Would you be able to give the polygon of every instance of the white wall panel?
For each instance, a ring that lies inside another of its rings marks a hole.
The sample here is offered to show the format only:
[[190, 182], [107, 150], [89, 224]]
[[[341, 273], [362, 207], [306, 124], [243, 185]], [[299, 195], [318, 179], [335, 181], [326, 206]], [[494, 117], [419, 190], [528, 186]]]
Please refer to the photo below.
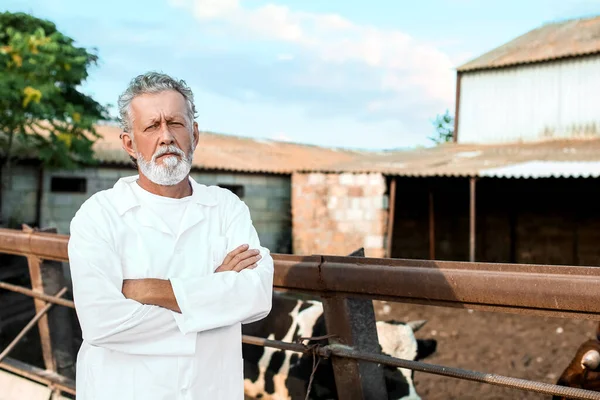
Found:
[[458, 137], [459, 143], [491, 143], [523, 141], [533, 141], [541, 139], [589, 137], [600, 136], [600, 56], [525, 66], [468, 73], [462, 74], [460, 98]]

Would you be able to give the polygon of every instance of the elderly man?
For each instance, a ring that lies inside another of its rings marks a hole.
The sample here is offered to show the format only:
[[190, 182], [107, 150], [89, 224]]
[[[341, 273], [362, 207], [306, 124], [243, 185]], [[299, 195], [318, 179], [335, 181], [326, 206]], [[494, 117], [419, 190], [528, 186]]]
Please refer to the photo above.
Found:
[[123, 178], [117, 181], [113, 188], [97, 193], [84, 203], [72, 221], [68, 248], [75, 304], [84, 339], [77, 361], [77, 400], [108, 400], [243, 399], [243, 372], [241, 325], [262, 319], [270, 312], [272, 297], [273, 261], [268, 250], [261, 246], [246, 205], [230, 191], [197, 183], [189, 176], [194, 151], [199, 139], [192, 92], [183, 82], [159, 73], [148, 73], [135, 78], [119, 99], [120, 120], [123, 126], [122, 146], [137, 164], [139, 175]]

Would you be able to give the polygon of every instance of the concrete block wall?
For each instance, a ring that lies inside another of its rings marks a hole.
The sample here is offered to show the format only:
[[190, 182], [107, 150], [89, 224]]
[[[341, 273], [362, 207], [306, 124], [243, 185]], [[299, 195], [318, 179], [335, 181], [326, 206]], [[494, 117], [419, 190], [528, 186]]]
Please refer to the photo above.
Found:
[[294, 240], [293, 247], [295, 254], [304, 254], [346, 255], [363, 246], [367, 257], [385, 257], [385, 238], [387, 226], [388, 204], [386, 181], [382, 174], [349, 174], [297, 173], [292, 175], [292, 207]]
[[[46, 170], [44, 173], [44, 189], [41, 207], [41, 227], [55, 227], [62, 234], [68, 234], [71, 220], [77, 211], [86, 200], [97, 192], [111, 188], [119, 178], [136, 174], [135, 170], [131, 168], [110, 168], [101, 167], [97, 168], [87, 168], [76, 171], [54, 170]], [[86, 191], [83, 193], [55, 193], [51, 192], [51, 179], [54, 177], [79, 178], [86, 178]]]
[[[253, 221], [263, 245], [273, 252], [282, 253], [290, 253], [291, 247], [290, 193], [291, 192], [289, 176], [230, 173], [192, 172], [192, 176], [197, 182], [207, 185], [224, 185], [229, 184], [240, 185], [244, 186], [244, 195], [242, 199], [249, 207]], [[71, 220], [84, 201], [96, 192], [111, 188], [119, 178], [138, 174], [133, 168], [108, 168], [102, 167], [83, 169], [79, 171], [47, 171], [44, 175], [44, 194], [42, 200], [41, 223], [42, 227], [56, 227], [59, 233], [68, 234]], [[55, 176], [62, 177], [82, 177], [87, 179], [87, 189], [85, 193], [50, 193], [50, 179]]]
[[275, 175], [228, 173], [195, 172], [191, 175], [197, 182], [207, 185], [243, 185], [243, 195], [242, 199], [249, 207], [253, 223], [258, 233], [262, 245], [268, 248], [272, 253], [291, 253], [292, 228], [291, 217], [291, 184], [289, 175]]
[[35, 166], [19, 165], [11, 166], [9, 170], [2, 169], [2, 181], [4, 185], [2, 192], [2, 218], [3, 226], [15, 229], [20, 229], [22, 223], [33, 224], [36, 219], [38, 181], [39, 169]]

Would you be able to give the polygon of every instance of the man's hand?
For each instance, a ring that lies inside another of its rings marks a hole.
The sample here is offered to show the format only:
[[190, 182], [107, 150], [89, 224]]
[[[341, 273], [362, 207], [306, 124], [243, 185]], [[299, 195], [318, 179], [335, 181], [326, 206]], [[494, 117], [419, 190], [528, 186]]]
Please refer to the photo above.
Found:
[[261, 258], [259, 250], [249, 250], [249, 245], [245, 244], [240, 246], [228, 253], [223, 262], [215, 271], [216, 272], [232, 271], [239, 272], [247, 268], [252, 269], [256, 268], [258, 262]]

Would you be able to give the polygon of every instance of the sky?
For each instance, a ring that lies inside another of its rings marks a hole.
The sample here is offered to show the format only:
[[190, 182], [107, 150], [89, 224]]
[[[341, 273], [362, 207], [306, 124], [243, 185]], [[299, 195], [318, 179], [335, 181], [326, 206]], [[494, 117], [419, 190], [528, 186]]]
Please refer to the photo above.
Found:
[[81, 88], [102, 104], [115, 105], [118, 97], [134, 76], [149, 71], [160, 71], [186, 81], [194, 92], [200, 130], [256, 138], [282, 140], [323, 146], [376, 150], [429, 146], [434, 132], [432, 122], [436, 115], [454, 110], [456, 67], [545, 23], [600, 14], [600, 0], [362, 0], [147, 0], [143, 2], [122, 0], [83, 1], [79, 0], [1, 0], [5, 10], [26, 12], [54, 22], [59, 30], [74, 39], [77, 45], [95, 49], [101, 62], [90, 70], [90, 77]]

